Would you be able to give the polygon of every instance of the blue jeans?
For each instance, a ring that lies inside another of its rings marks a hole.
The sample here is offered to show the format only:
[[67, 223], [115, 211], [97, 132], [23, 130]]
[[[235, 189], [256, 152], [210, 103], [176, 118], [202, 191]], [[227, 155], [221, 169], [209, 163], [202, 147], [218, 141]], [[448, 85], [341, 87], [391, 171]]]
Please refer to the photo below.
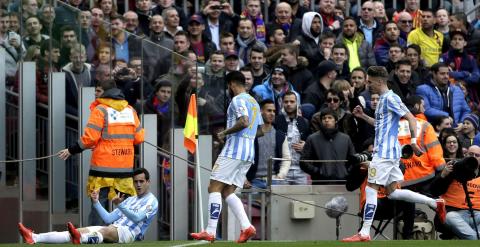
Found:
[[[477, 237], [470, 212], [467, 210], [461, 210], [457, 211], [451, 211], [446, 214], [446, 220], [445, 225], [451, 229], [453, 233], [454, 233], [461, 239], [473, 240], [477, 240]], [[475, 218], [476, 223], [478, 228], [480, 229], [480, 211], [474, 210]]]

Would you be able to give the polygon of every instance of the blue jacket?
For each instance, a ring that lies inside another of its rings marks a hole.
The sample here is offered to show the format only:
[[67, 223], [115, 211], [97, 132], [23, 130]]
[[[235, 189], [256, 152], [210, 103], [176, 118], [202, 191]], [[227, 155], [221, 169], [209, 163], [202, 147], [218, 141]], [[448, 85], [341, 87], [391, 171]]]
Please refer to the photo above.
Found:
[[[475, 59], [472, 55], [468, 55], [465, 51], [461, 54], [460, 66], [453, 71], [449, 72], [449, 76], [454, 78], [455, 80], [460, 81], [458, 80], [464, 81], [469, 85], [473, 84], [477, 84], [480, 79], [480, 72]], [[448, 65], [453, 64], [455, 67], [455, 55], [453, 50], [449, 50], [448, 52], [444, 53], [441, 57], [440, 61]]]
[[430, 81], [417, 87], [416, 94], [420, 96], [424, 99], [425, 107], [425, 114], [430, 121], [434, 118], [440, 116], [452, 116], [455, 125], [462, 122], [465, 117], [470, 113], [470, 109], [465, 100], [465, 96], [459, 86], [453, 85], [449, 85], [448, 94], [449, 110], [450, 112], [443, 111], [444, 103], [440, 92], [438, 88], [434, 85], [432, 81]]
[[300, 105], [300, 95], [296, 92], [294, 88], [290, 82], [287, 82], [288, 84], [282, 91], [279, 95], [274, 95], [274, 91], [271, 81], [270, 83], [271, 77], [272, 76], [268, 76], [261, 85], [258, 85], [254, 87], [252, 91], [256, 95], [256, 99], [258, 99], [262, 101], [266, 99], [270, 99], [275, 102], [275, 104], [277, 112], [281, 110], [283, 106], [282, 101], [282, 97], [285, 92], [289, 90], [294, 91], [297, 96], [297, 105]]

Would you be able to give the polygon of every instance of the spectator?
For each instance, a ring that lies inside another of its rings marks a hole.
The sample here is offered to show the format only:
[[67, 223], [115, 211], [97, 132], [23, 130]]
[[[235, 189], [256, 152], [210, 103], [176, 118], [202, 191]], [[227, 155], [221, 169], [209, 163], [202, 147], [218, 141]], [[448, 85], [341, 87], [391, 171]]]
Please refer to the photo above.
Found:
[[92, 16], [91, 23], [91, 27], [95, 33], [96, 38], [97, 39], [91, 42], [95, 42], [95, 47], [97, 46], [100, 41], [107, 41], [107, 37], [111, 36], [109, 35], [111, 34], [107, 34], [104, 23], [104, 16], [103, 11], [99, 8], [92, 8], [91, 10]]
[[267, 31], [267, 41], [268, 39], [267, 47], [271, 48], [278, 47], [285, 44], [286, 42], [286, 35], [281, 25], [277, 24], [276, 25], [272, 25]]
[[139, 19], [138, 14], [132, 11], [128, 11], [123, 14], [124, 21], [125, 19], [125, 30], [132, 34], [133, 34], [140, 37], [144, 36], [143, 30], [139, 27]]
[[50, 72], [60, 72], [60, 67], [58, 63], [60, 56], [60, 46], [58, 42], [52, 39], [47, 41], [43, 42], [40, 47], [40, 58], [37, 64], [36, 75], [36, 98], [38, 103], [48, 104], [48, 88], [49, 76]]
[[388, 58], [387, 63], [385, 66], [385, 67], [390, 74], [395, 68], [397, 62], [404, 58], [404, 48], [399, 45], [394, 43], [394, 44], [391, 45], [388, 51]]
[[[353, 155], [355, 152], [353, 144], [348, 135], [338, 131], [337, 122], [338, 122], [338, 118], [335, 112], [330, 108], [326, 108], [321, 111], [320, 115], [321, 121], [320, 130], [314, 133], [307, 138], [301, 157], [302, 160], [346, 160], [349, 155]], [[339, 180], [346, 180], [348, 166], [344, 162], [324, 163], [300, 162], [301, 169], [310, 175], [312, 179], [312, 184], [339, 183]], [[336, 181], [328, 182], [330, 180], [338, 180]]]
[[299, 45], [299, 49], [300, 55], [306, 57], [309, 62], [308, 67], [309, 71], [313, 71], [318, 64], [318, 63], [322, 61], [321, 51], [319, 46], [320, 42], [320, 34], [321, 36], [323, 26], [322, 21], [320, 14], [313, 12], [306, 12], [302, 19], [302, 31], [300, 35], [296, 40]]
[[[275, 102], [276, 110], [278, 114], [283, 108], [283, 104], [282, 100], [285, 93], [289, 91], [295, 92], [297, 99], [300, 99], [298, 92], [296, 92], [291, 83], [287, 80], [289, 73], [288, 68], [283, 65], [279, 65], [274, 68], [269, 76], [264, 80], [263, 84], [255, 86], [252, 90], [256, 96], [261, 101], [269, 99]], [[297, 101], [300, 102], [300, 100]]]
[[66, 79], [66, 109], [68, 114], [77, 115], [78, 111], [78, 91], [83, 87], [88, 87], [93, 86], [93, 79], [91, 73], [91, 65], [86, 63], [86, 51], [84, 46], [80, 44], [77, 44], [71, 47], [69, 58], [70, 62], [63, 67], [62, 66], [62, 71], [65, 72]]
[[73, 46], [79, 42], [77, 38], [77, 35], [75, 31], [72, 26], [63, 26], [61, 30], [61, 41], [60, 43], [61, 47], [60, 54], [61, 52], [60, 61], [60, 66], [63, 66], [62, 67], [69, 62], [70, 50]]
[[157, 79], [155, 82], [155, 87], [154, 92], [147, 100], [144, 105], [144, 114], [157, 114], [157, 143], [162, 147], [170, 147], [170, 136], [168, 136], [168, 132], [171, 127], [172, 117], [172, 112], [175, 112], [175, 106], [171, 100], [172, 90], [172, 83], [169, 81], [161, 79]]
[[95, 5], [95, 7], [99, 8], [103, 11], [105, 20], [110, 23], [113, 21], [112, 17], [117, 16], [118, 16], [116, 3], [111, 0], [96, 0]]
[[49, 4], [44, 4], [41, 8], [41, 9], [39, 13], [39, 19], [42, 26], [42, 30], [41, 33], [45, 35], [50, 35], [50, 30], [54, 33], [58, 32], [58, 27], [54, 25], [54, 21], [56, 17], [55, 14], [55, 10], [53, 6]]
[[[240, 70], [240, 66], [238, 54], [234, 51], [230, 51], [225, 54], [225, 70], [226, 74], [227, 74], [233, 71], [238, 71]], [[249, 91], [247, 90], [246, 90], [247, 92]]]
[[17, 62], [22, 58], [26, 48], [23, 47], [21, 37], [16, 33], [12, 32], [8, 32], [9, 26], [9, 16], [4, 13], [0, 13], [0, 45], [5, 51], [5, 71], [6, 75], [7, 85], [13, 85], [15, 80], [15, 76], [17, 71]]
[[252, 70], [248, 68], [242, 67], [239, 71], [244, 75], [245, 79], [245, 86], [246, 92], [253, 96], [254, 96], [253, 91], [252, 93], [253, 83], [253, 74]]
[[87, 61], [91, 62], [93, 59], [95, 52], [95, 45], [97, 45], [97, 37], [95, 32], [92, 28], [91, 22], [92, 18], [92, 16], [91, 12], [87, 10], [88, 11], [81, 11], [78, 16], [79, 21], [80, 25], [80, 40], [82, 44], [86, 47], [87, 51]]
[[[13, 13], [13, 12], [8, 14], [9, 16], [9, 31], [12, 31], [19, 34], [21, 33], [20, 30], [20, 20], [19, 13]], [[22, 23], [25, 24], [25, 22]]]
[[444, 39], [447, 40], [449, 37], [449, 14], [447, 10], [445, 9], [438, 9], [435, 14], [436, 22], [436, 24], [435, 29], [440, 32], [444, 35]]
[[291, 82], [294, 89], [302, 95], [304, 91], [309, 85], [312, 79], [312, 73], [307, 69], [308, 61], [303, 57], [299, 57], [299, 52], [297, 46], [287, 45], [281, 50], [281, 63], [288, 68], [288, 72], [287, 81]]
[[343, 43], [347, 47], [349, 56], [348, 62], [350, 71], [353, 71], [354, 68], [361, 67], [367, 68], [370, 66], [376, 65], [376, 60], [373, 51], [372, 46], [366, 42], [365, 37], [362, 32], [359, 32], [357, 24], [352, 17], [346, 17], [343, 23], [343, 28], [336, 41], [336, 43]]
[[340, 17], [336, 16], [335, 15], [334, 9], [336, 0], [320, 0], [319, 3], [319, 9], [318, 13], [320, 14], [322, 18], [323, 28], [322, 27], [323, 32], [327, 31], [327, 30], [332, 32], [336, 35], [340, 34], [342, 24], [342, 20]]
[[455, 31], [459, 30], [467, 34], [468, 40], [467, 45], [465, 49], [467, 53], [475, 57], [479, 54], [480, 38], [480, 30], [471, 27], [469, 24], [465, 13], [456, 13], [450, 16], [449, 31]]
[[[115, 67], [112, 72], [112, 75], [116, 83], [118, 88], [121, 89], [128, 103], [132, 106], [138, 108], [138, 100], [143, 100], [142, 95], [142, 88], [144, 97], [153, 94], [153, 88], [149, 82], [145, 80], [141, 80], [141, 71], [139, 67], [141, 68], [142, 62], [140, 57], [132, 57], [128, 64], [128, 67], [118, 63], [120, 61], [116, 61]], [[141, 87], [143, 82], [143, 88]]]
[[41, 24], [37, 16], [29, 16], [25, 21], [26, 31], [26, 35], [24, 35], [23, 39], [23, 43], [27, 49], [30, 45], [35, 45], [39, 46], [44, 41], [49, 39], [49, 36], [41, 34], [42, 25]]
[[177, 32], [183, 30], [183, 29], [180, 25], [180, 20], [178, 11], [175, 8], [171, 7], [167, 8], [162, 11], [162, 15], [164, 22], [164, 29], [165, 35], [169, 38], [173, 40], [173, 38]]
[[257, 40], [253, 28], [253, 24], [251, 20], [247, 19], [240, 19], [238, 27], [238, 35], [236, 39], [236, 43], [238, 48], [238, 53], [240, 58], [244, 64], [249, 64], [248, 56], [253, 47], [258, 47], [266, 52], [266, 45], [261, 42]]
[[208, 90], [210, 91], [210, 95], [218, 95], [226, 89], [226, 86], [224, 82], [225, 72], [225, 54], [219, 51], [215, 51], [211, 54], [210, 59], [210, 66], [206, 67], [205, 74], [206, 85], [208, 86]]
[[374, 5], [372, 1], [367, 1], [363, 3], [361, 11], [361, 16], [358, 22], [358, 26], [359, 28], [363, 33], [368, 44], [373, 47], [375, 43], [375, 39], [376, 40], [381, 37], [380, 36], [383, 29], [383, 26], [375, 20], [374, 15]]
[[340, 105], [340, 107], [347, 111], [351, 111], [349, 110], [354, 108], [350, 106], [351, 101], [353, 101], [353, 94], [354, 88], [347, 80], [341, 79], [336, 79], [332, 85], [331, 89], [332, 89], [338, 92], [341, 92], [344, 98], [343, 102]]
[[236, 50], [235, 45], [235, 38], [232, 33], [226, 32], [222, 32], [220, 38], [220, 51], [225, 52], [231, 51], [235, 51]]
[[[110, 16], [111, 28], [112, 41], [112, 45], [115, 50], [115, 55], [117, 60], [122, 59], [128, 63], [130, 56], [139, 55], [137, 49], [141, 47], [135, 47], [135, 40], [134, 42], [135, 37], [130, 35], [125, 32], [125, 22], [123, 16], [118, 15]], [[99, 0], [102, 1], [111, 1], [109, 0]]]
[[259, 0], [247, 0], [246, 3], [246, 7], [242, 12], [240, 16], [242, 18], [246, 18], [251, 20], [253, 24], [254, 28], [254, 32], [257, 40], [265, 44], [266, 44], [266, 32], [267, 32], [261, 9], [261, 1]]
[[452, 122], [449, 116], [440, 116], [435, 118], [430, 121], [437, 135], [438, 138], [440, 133], [443, 129], [449, 128], [452, 128]]
[[[475, 219], [478, 218], [480, 207], [476, 198], [476, 194], [480, 185], [480, 179], [476, 173], [480, 159], [480, 147], [475, 145], [468, 148], [468, 156], [476, 159], [475, 170], [467, 170], [471, 173], [475, 174], [474, 178], [466, 182], [469, 186], [463, 187], [461, 182], [455, 179], [457, 176], [453, 175], [454, 168], [452, 163], [448, 164], [441, 173], [436, 176], [435, 180], [432, 184], [432, 188], [434, 195], [439, 195], [446, 201], [447, 210], [445, 226], [453, 232], [459, 239], [473, 240], [477, 240], [478, 233], [476, 230], [478, 226], [475, 226], [471, 223], [477, 221], [472, 221], [471, 214], [474, 214]], [[472, 212], [469, 208], [465, 202], [465, 194], [464, 187], [470, 195], [472, 203]]]
[[205, 0], [203, 2], [201, 14], [206, 23], [208, 27], [204, 31], [207, 38], [217, 45], [217, 49], [220, 49], [220, 34], [223, 32], [229, 32], [236, 35], [236, 31], [238, 23], [240, 17], [234, 13], [232, 8], [228, 2], [223, 2], [219, 0]]
[[81, 10], [88, 10], [87, 3], [86, 4], [84, 0], [68, 0], [67, 3], [62, 2], [58, 2], [58, 6], [55, 9], [55, 17], [54, 22], [55, 26], [56, 26], [61, 29], [64, 26], [76, 26], [78, 25], [77, 18], [77, 10], [74, 8], [77, 8]]
[[187, 28], [190, 35], [190, 44], [192, 49], [195, 53], [199, 62], [204, 63], [206, 62], [206, 58], [209, 58], [211, 53], [217, 49], [215, 44], [211, 41], [206, 38], [203, 34], [203, 32], [205, 29], [204, 21], [200, 15], [194, 14], [189, 19]]
[[478, 133], [479, 123], [479, 117], [475, 114], [469, 114], [464, 118], [462, 128], [459, 134], [460, 146], [461, 148], [466, 149], [473, 145], [474, 141], [474, 139], [479, 139], [480, 135], [476, 134]]
[[343, 92], [336, 90], [332, 88], [327, 91], [327, 95], [326, 102], [321, 111], [318, 112], [313, 115], [311, 121], [311, 132], [314, 133], [322, 129], [322, 110], [327, 108], [335, 113], [336, 117], [336, 127], [339, 131], [348, 135], [351, 137], [355, 137], [354, 128], [352, 128], [356, 125], [352, 122], [354, 121], [353, 116], [350, 112], [345, 110], [343, 106], [346, 100]]
[[[291, 157], [288, 142], [285, 133], [282, 132], [275, 129], [273, 125], [275, 118], [275, 103], [268, 99], [260, 103], [263, 122], [264, 123], [262, 129], [265, 135], [255, 138], [255, 159], [246, 176], [247, 177], [246, 188], [250, 187], [266, 189], [267, 187], [268, 159], [271, 157], [286, 159], [282, 161], [275, 161], [272, 168], [273, 174], [272, 179], [285, 179], [289, 170], [291, 162]], [[279, 180], [273, 180], [272, 183], [273, 183]]]
[[[463, 151], [458, 137], [452, 129], [451, 133], [447, 133], [442, 138], [442, 135], [440, 135], [440, 139], [445, 159], [452, 160], [456, 159], [463, 158]], [[447, 128], [442, 131], [446, 133]]]
[[399, 47], [406, 48], [406, 41], [400, 37], [399, 29], [395, 23], [390, 22], [385, 25], [385, 31], [382, 39], [376, 40], [374, 47], [374, 51], [377, 64], [384, 66], [388, 63], [388, 53], [391, 45], [396, 44], [401, 46]]
[[287, 91], [283, 96], [283, 107], [281, 113], [276, 115], [275, 124], [276, 129], [286, 134], [292, 161], [285, 180], [291, 185], [306, 185], [309, 179], [308, 175], [300, 169], [300, 162], [299, 162], [305, 142], [309, 134], [308, 120], [299, 115], [299, 101], [295, 92]]
[[426, 63], [426, 67], [429, 67], [438, 62], [440, 57], [444, 40], [443, 33], [439, 32], [434, 29], [435, 19], [433, 15], [433, 11], [429, 9], [421, 11], [421, 17], [422, 23], [421, 28], [414, 29], [408, 36], [408, 44], [416, 44], [420, 46], [422, 51], [421, 56]]
[[[150, 19], [154, 14], [154, 12], [152, 6], [152, 0], [136, 0], [135, 3], [135, 7], [136, 21], [136, 28], [134, 33], [140, 35], [150, 36], [150, 32], [149, 27]], [[128, 19], [125, 15], [126, 14], [130, 12], [130, 11], [124, 14], [124, 17], [127, 21], [127, 28], [128, 30], [129, 23]], [[128, 14], [130, 15], [133, 17], [133, 14]], [[157, 13], [161, 15], [161, 12]], [[131, 18], [134, 20], [135, 18]], [[166, 1], [161, 1], [164, 2]]]
[[[151, 84], [160, 76], [165, 74], [169, 71], [171, 64], [172, 59], [170, 54], [174, 47], [174, 42], [165, 35], [164, 28], [164, 21], [161, 15], [154, 15], [150, 20], [150, 35], [147, 40], [151, 42], [142, 42], [142, 47], [144, 56], [143, 69], [143, 74], [146, 80]], [[187, 41], [186, 33], [182, 33], [184, 34], [185, 41]], [[136, 54], [136, 56], [141, 57], [140, 54]], [[174, 56], [176, 54], [171, 54]]]
[[39, 7], [37, 0], [21, 0], [22, 4], [22, 11], [20, 12], [22, 15], [22, 23], [26, 24], [25, 23], [28, 17], [37, 16], [38, 11]]
[[250, 50], [250, 55], [249, 59], [250, 63], [246, 65], [246, 67], [251, 69], [253, 74], [253, 87], [258, 86], [256, 85], [261, 85], [263, 81], [271, 72], [269, 68], [265, 65], [266, 61], [265, 55], [265, 51], [261, 49], [258, 47], [253, 47], [251, 51]]
[[112, 70], [114, 66], [115, 56], [115, 52], [109, 44], [105, 43], [101, 43], [98, 47], [93, 64], [96, 68], [100, 66], [105, 66], [110, 69], [110, 72]]
[[388, 87], [395, 93], [399, 96], [401, 100], [405, 103], [407, 98], [411, 96], [415, 95], [415, 90], [417, 86], [412, 80], [412, 67], [409, 61], [405, 59], [401, 59], [395, 64], [395, 68], [394, 72], [390, 74], [388, 82]]
[[448, 65], [450, 68], [449, 76], [456, 81], [465, 81], [467, 85], [471, 85], [475, 88], [476, 84], [480, 79], [480, 72], [477, 65], [476, 60], [473, 56], [466, 53], [465, 49], [464, 49], [467, 43], [466, 38], [467, 38], [466, 34], [461, 31], [452, 31], [450, 34], [450, 44], [451, 48], [447, 52], [442, 55], [440, 61]]
[[266, 29], [269, 30], [274, 29], [273, 26], [280, 25], [284, 31], [287, 38], [286, 39], [287, 42], [291, 42], [299, 36], [302, 29], [302, 21], [296, 18], [292, 18], [292, 9], [289, 4], [285, 2], [280, 2], [282, 3], [277, 4], [275, 8], [275, 19], [271, 22], [267, 24]]
[[[407, 0], [409, 1], [405, 1], [405, 8], [402, 12], [407, 12], [412, 17], [413, 23], [413, 28], [416, 29], [423, 27], [423, 16], [422, 18], [423, 11], [420, 10], [419, 0]], [[394, 15], [394, 19], [398, 19], [401, 12]]]
[[400, 12], [398, 15], [397, 25], [400, 31], [400, 37], [405, 40], [407, 40], [407, 37], [409, 34], [413, 29], [413, 20], [411, 15], [407, 12]]
[[417, 87], [416, 93], [421, 96], [425, 101], [425, 114], [429, 120], [439, 116], [449, 116], [454, 120], [453, 124], [459, 132], [462, 127], [463, 119], [471, 112], [466, 102], [462, 90], [456, 85], [450, 85], [448, 76], [449, 70], [448, 65], [441, 63], [437, 63], [431, 67], [432, 77], [433, 79]]
[[154, 7], [152, 11], [152, 15], [162, 15], [163, 10], [172, 7], [176, 9], [178, 14], [179, 14], [180, 24], [183, 28], [186, 28], [188, 19], [184, 12], [182, 7], [176, 5], [174, 0], [157, 0], [156, 3], [156, 7]]
[[337, 74], [336, 70], [336, 66], [333, 62], [329, 61], [322, 61], [317, 68], [317, 76], [314, 76], [314, 78], [319, 78], [313, 80], [308, 88], [306, 89], [303, 104], [309, 104], [308, 108], [314, 108], [309, 112], [313, 113], [319, 111], [322, 105], [324, 104], [327, 90], [330, 89], [331, 85], [335, 79]]
[[412, 66], [412, 71], [415, 72], [412, 79], [416, 84], [420, 84], [424, 83], [429, 80], [430, 80], [430, 71], [425, 66], [424, 60], [421, 57], [421, 49], [419, 45], [415, 44], [409, 44], [406, 50], [406, 57], [410, 62]]
[[349, 60], [349, 55], [347, 47], [343, 44], [337, 44], [332, 47], [332, 61], [336, 64], [337, 70], [336, 68], [337, 74], [337, 79], [347, 79], [350, 77]]
[[379, 1], [375, 1], [373, 2], [374, 10], [374, 17], [379, 23], [383, 25], [387, 23], [389, 20], [387, 16], [383, 2]]

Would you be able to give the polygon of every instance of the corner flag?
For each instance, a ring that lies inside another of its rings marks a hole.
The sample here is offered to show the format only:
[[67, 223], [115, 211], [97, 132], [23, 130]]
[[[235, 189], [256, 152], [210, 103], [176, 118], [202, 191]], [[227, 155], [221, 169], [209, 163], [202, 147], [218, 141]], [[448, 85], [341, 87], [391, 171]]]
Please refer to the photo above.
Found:
[[191, 153], [195, 153], [196, 149], [196, 138], [198, 134], [197, 112], [196, 101], [196, 95], [192, 94], [190, 97], [187, 116], [184, 131], [184, 145], [187, 150]]

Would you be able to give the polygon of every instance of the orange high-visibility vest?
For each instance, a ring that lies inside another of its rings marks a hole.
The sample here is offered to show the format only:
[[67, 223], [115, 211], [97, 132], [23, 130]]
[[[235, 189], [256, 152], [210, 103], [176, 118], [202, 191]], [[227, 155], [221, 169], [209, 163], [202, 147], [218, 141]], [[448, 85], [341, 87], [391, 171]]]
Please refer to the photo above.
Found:
[[123, 110], [119, 111], [105, 104], [98, 104], [92, 111], [84, 134], [80, 139], [79, 144], [82, 149], [93, 148], [93, 152], [91, 160], [91, 166], [89, 175], [101, 177], [130, 177], [133, 171], [134, 163], [134, 145], [144, 142], [144, 131], [141, 125], [135, 110], [130, 106], [125, 107]]
[[[464, 192], [462, 184], [455, 180], [453, 180], [448, 189], [446, 193], [441, 196], [445, 201], [447, 206], [449, 206], [460, 209], [468, 209], [468, 206], [466, 200], [465, 192]], [[467, 187], [474, 210], [480, 210], [480, 177], [474, 179], [467, 182]]]
[[[419, 183], [425, 181], [434, 177], [436, 171], [441, 171], [445, 165], [445, 161], [443, 157], [443, 150], [432, 125], [420, 116], [416, 116], [417, 124], [417, 146], [425, 152], [419, 157], [414, 154], [411, 159], [401, 159], [401, 160], [405, 166], [404, 180], [401, 185], [403, 187]], [[407, 120], [401, 118], [399, 126], [399, 141], [401, 145], [411, 144], [411, 139], [409, 125]]]

